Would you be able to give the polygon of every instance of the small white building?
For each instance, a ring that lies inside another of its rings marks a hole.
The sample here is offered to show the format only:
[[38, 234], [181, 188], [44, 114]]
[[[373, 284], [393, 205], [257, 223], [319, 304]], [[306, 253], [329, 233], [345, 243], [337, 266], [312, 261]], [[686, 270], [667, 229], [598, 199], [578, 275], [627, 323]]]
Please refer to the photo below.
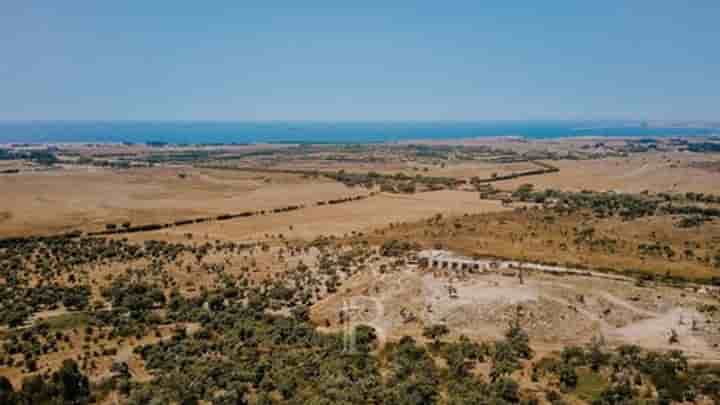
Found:
[[433, 250], [424, 250], [418, 253], [418, 258], [422, 260], [427, 260], [427, 267], [435, 269], [464, 270], [484, 271], [491, 268], [491, 262], [487, 260], [477, 260], [462, 256], [457, 255], [451, 252], [444, 250]]

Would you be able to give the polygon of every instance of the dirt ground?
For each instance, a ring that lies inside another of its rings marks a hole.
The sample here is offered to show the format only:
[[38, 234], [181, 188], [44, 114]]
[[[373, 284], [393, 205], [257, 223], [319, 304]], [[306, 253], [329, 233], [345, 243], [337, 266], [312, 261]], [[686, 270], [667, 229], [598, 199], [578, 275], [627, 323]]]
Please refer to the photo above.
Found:
[[[451, 331], [450, 339], [463, 335], [482, 341], [500, 339], [510, 323], [517, 318], [529, 334], [533, 348], [540, 353], [553, 351], [572, 344], [586, 344], [601, 337], [609, 346], [631, 343], [655, 350], [681, 349], [693, 360], [720, 361], [718, 330], [719, 313], [699, 313], [700, 305], [716, 303], [716, 299], [704, 292], [688, 291], [656, 285], [637, 286], [630, 282], [609, 280], [593, 277], [552, 275], [536, 272], [525, 272], [522, 283], [513, 271], [491, 271], [481, 274], [467, 274], [460, 276], [422, 271], [410, 265], [391, 273], [358, 274], [346, 282], [341, 292], [315, 304], [312, 315], [317, 324], [330, 324], [329, 329], [345, 328], [339, 317], [340, 311], [348, 311], [352, 322], [369, 324], [377, 329], [381, 338], [394, 340], [408, 334], [420, 337], [424, 326], [440, 323], [446, 324]], [[673, 332], [677, 334], [677, 343], [670, 343], [668, 339]]]

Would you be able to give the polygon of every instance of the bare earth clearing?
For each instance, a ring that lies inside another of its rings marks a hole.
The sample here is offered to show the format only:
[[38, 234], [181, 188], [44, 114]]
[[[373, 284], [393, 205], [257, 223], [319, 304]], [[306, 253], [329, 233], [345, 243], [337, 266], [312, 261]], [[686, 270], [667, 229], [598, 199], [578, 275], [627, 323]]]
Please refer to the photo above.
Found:
[[[660, 350], [680, 349], [697, 361], [720, 361], [718, 325], [720, 317], [699, 313], [697, 307], [717, 301], [709, 295], [653, 285], [638, 287], [628, 282], [607, 280], [594, 277], [550, 275], [527, 271], [521, 284], [515, 271], [490, 272], [486, 274], [472, 274], [459, 277], [447, 272], [423, 272], [411, 266], [390, 274], [360, 274], [349, 280], [340, 294], [332, 296], [314, 306], [313, 317], [318, 324], [330, 323], [331, 328], [343, 328], [338, 316], [346, 308], [353, 308], [357, 321], [368, 323], [381, 331], [380, 335], [385, 339], [396, 340], [409, 333], [419, 337], [424, 326], [441, 323], [447, 325], [455, 337], [463, 335], [482, 341], [501, 338], [509, 323], [519, 315], [523, 326], [528, 332], [537, 351], [549, 353], [568, 345], [583, 345], [602, 335], [610, 345], [637, 344], [649, 349]], [[678, 343], [669, 344], [668, 339], [673, 330], [678, 334]]]

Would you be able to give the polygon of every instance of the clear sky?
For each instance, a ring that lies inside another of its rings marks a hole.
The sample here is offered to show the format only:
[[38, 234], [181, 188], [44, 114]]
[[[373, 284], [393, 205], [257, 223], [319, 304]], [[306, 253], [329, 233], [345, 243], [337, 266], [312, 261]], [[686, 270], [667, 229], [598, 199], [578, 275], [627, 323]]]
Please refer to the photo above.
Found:
[[717, 120], [720, 116], [720, 0], [581, 1], [371, 1], [245, 1], [241, 0], [185, 1], [180, 0], [64, 1], [6, 0], [0, 11], [0, 120], [54, 119], [185, 120], [448, 120], [610, 118]]

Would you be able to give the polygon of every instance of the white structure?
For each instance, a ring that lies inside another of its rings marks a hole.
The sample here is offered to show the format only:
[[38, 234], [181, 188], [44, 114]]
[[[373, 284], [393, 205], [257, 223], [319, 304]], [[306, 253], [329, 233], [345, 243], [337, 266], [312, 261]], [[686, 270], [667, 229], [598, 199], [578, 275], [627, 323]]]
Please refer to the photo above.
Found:
[[427, 266], [434, 269], [465, 270], [473, 270], [477, 271], [490, 269], [492, 266], [492, 262], [485, 260], [478, 260], [456, 255], [451, 252], [443, 250], [423, 250], [418, 254], [418, 258], [427, 260]]

